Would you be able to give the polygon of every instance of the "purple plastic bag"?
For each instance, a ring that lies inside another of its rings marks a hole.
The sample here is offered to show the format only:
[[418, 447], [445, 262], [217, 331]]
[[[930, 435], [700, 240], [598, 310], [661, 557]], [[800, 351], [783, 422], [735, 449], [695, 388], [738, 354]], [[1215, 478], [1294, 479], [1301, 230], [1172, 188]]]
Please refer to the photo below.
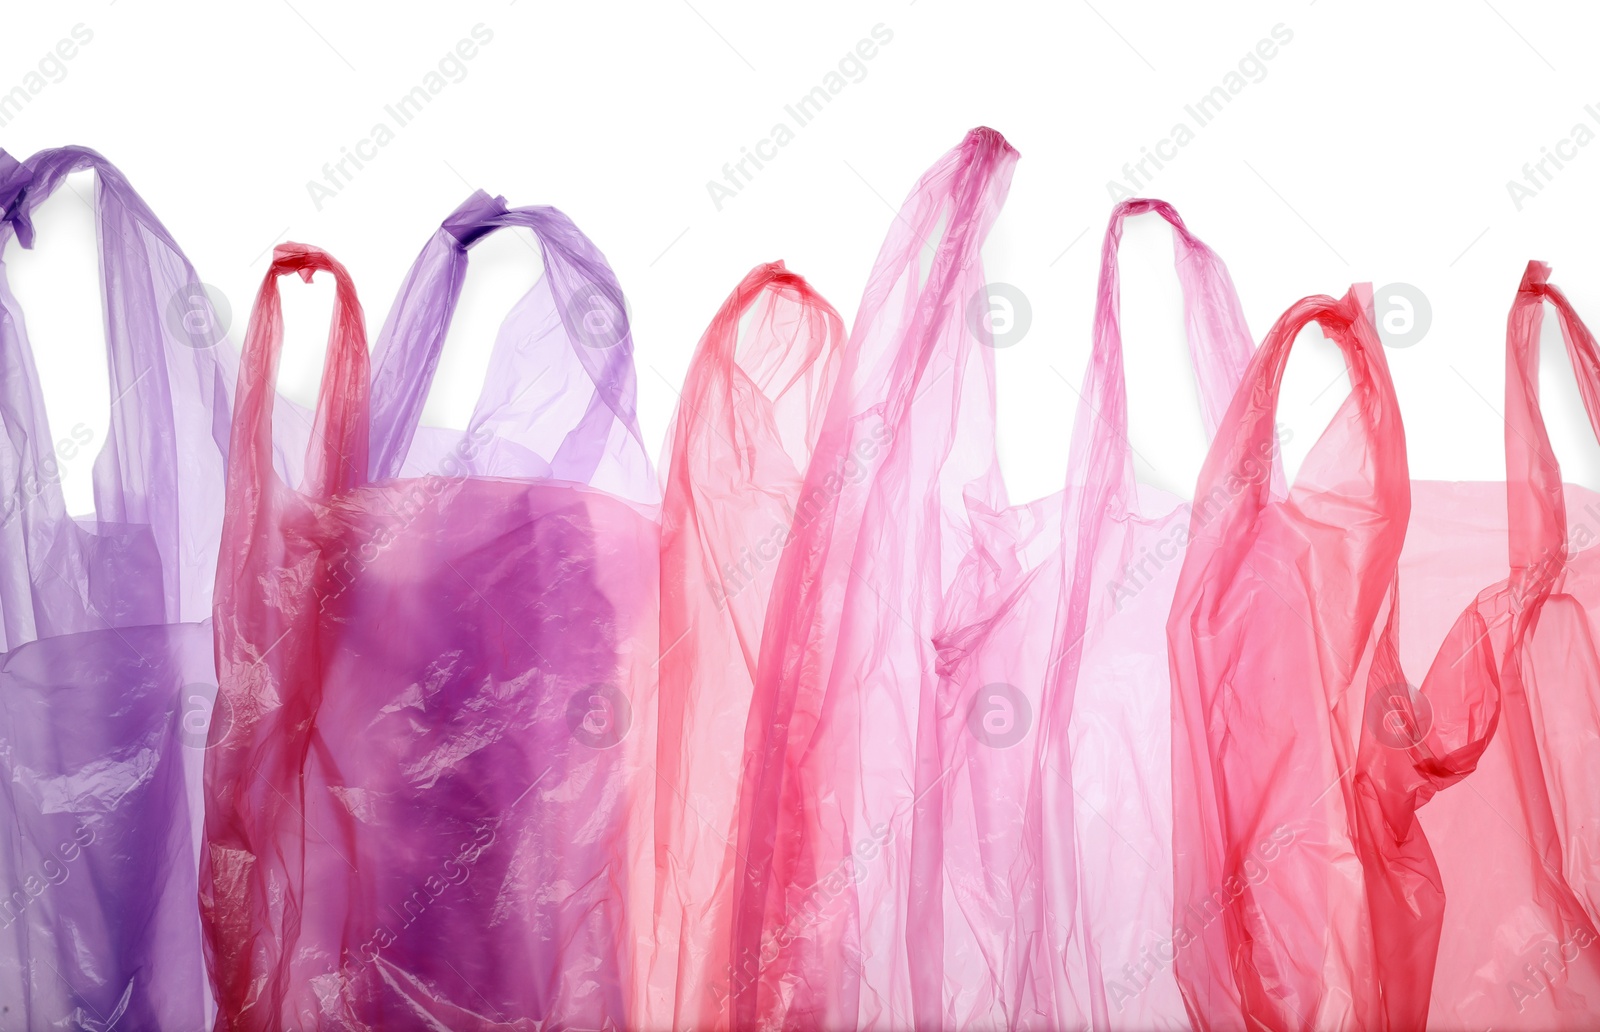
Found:
[[[631, 343], [620, 291], [599, 253], [554, 209], [513, 210], [479, 193], [455, 213], [424, 250], [400, 294], [377, 350], [370, 408], [364, 331], [354, 289], [342, 267], [315, 248], [281, 245], [253, 313], [241, 376], [218, 595], [217, 656], [235, 731], [207, 757], [207, 861], [201, 884], [222, 1028], [485, 1028], [613, 1027], [628, 1024], [636, 939], [627, 924], [629, 894], [648, 892], [648, 801], [640, 771], [652, 741], [658, 530], [649, 513], [598, 486], [647, 495], [655, 488], [634, 420]], [[460, 287], [468, 244], [500, 226], [529, 226], [539, 236], [547, 271], [502, 326], [479, 406], [466, 431], [415, 427]], [[269, 472], [270, 386], [282, 333], [277, 276], [332, 271], [339, 297], [306, 477], [297, 489]]]
[[0, 1028], [199, 1029], [208, 1009], [196, 900], [199, 765], [215, 683], [209, 618], [218, 541], [233, 359], [194, 271], [168, 233], [116, 169], [91, 150], [64, 148], [42, 152], [22, 164], [0, 150], [0, 250], [14, 234], [25, 248], [33, 243], [32, 211], [73, 171], [92, 168], [99, 174], [95, 200], [112, 398], [109, 434], [94, 465], [95, 515], [76, 519], [65, 510], [50, 430], [19, 304], [0, 277], [0, 472], [6, 496], [0, 526], [0, 759]]
[[[656, 502], [660, 492], [637, 426], [631, 332], [622, 291], [602, 254], [558, 209], [547, 207], [506, 208], [503, 199], [478, 191], [448, 218], [416, 260], [400, 290], [373, 350], [371, 468], [373, 479], [434, 473], [459, 461], [473, 475], [541, 478], [588, 485], [644, 503]], [[498, 335], [480, 398], [466, 430], [417, 426], [463, 282], [470, 245], [503, 227], [526, 227], [536, 235], [545, 272], [508, 315]]]

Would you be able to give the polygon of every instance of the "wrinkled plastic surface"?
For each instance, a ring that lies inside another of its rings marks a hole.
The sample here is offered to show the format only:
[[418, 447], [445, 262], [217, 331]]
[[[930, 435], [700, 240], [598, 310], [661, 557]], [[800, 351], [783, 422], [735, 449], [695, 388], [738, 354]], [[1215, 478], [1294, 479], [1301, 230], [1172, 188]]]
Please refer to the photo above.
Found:
[[[84, 303], [103, 305], [110, 374], [109, 437], [97, 442], [49, 425], [20, 306], [0, 274], [0, 462], [5, 494], [0, 526], [0, 838], [0, 1029], [203, 1028], [208, 1004], [195, 906], [200, 760], [215, 684], [208, 627], [227, 442], [232, 361], [197, 277], [172, 238], [115, 167], [91, 150], [73, 147], [43, 151], [22, 163], [0, 150], [0, 251], [14, 236], [24, 248], [34, 244], [32, 214], [72, 172], [93, 168], [101, 277], [99, 296], [83, 292]], [[60, 484], [61, 461], [85, 462], [93, 452], [94, 515], [75, 517], [66, 511]], [[176, 303], [188, 323], [170, 318]]]
[[838, 314], [805, 280], [779, 263], [760, 265], [749, 273], [719, 310], [696, 349], [668, 444], [667, 479], [662, 512], [660, 710], [656, 765], [655, 894], [652, 914], [657, 931], [646, 1028], [728, 1029], [732, 1019], [731, 908], [742, 748], [772, 581], [782, 549], [811, 516], [798, 506], [802, 482], [836, 376], [845, 332]]
[[[1592, 426], [1599, 425], [1600, 351], [1570, 303], [1548, 280], [1548, 266], [1531, 262], [1509, 313], [1506, 344], [1506, 484], [1419, 484], [1401, 577], [1429, 587], [1430, 613], [1408, 603], [1411, 624], [1441, 623], [1458, 613], [1419, 691], [1394, 693], [1394, 722], [1419, 741], [1415, 756], [1433, 767], [1471, 768], [1460, 789], [1439, 795], [1418, 817], [1438, 855], [1445, 903], [1428, 1023], [1433, 1028], [1593, 1029], [1600, 1004], [1600, 951], [1595, 950], [1600, 887], [1595, 858], [1600, 855], [1600, 714], [1596, 710], [1595, 561], [1592, 549], [1600, 532], [1600, 495], [1563, 482], [1540, 409], [1538, 370], [1540, 330], [1546, 305], [1554, 309]], [[1423, 626], [1417, 645], [1438, 640], [1442, 628]]]
[[1215, 429], [1249, 360], [1252, 344], [1227, 269], [1163, 201], [1132, 200], [1114, 209], [1105, 237], [1091, 358], [1082, 391], [1065, 490], [1036, 502], [996, 511], [969, 502], [975, 545], [946, 599], [946, 626], [937, 637], [940, 680], [937, 719], [920, 745], [933, 772], [916, 832], [933, 843], [916, 851], [911, 864], [921, 884], [950, 888], [928, 893], [909, 917], [921, 927], [906, 943], [912, 964], [939, 992], [916, 1017], [928, 1027], [1188, 1028], [1170, 956], [1172, 897], [1170, 702], [1165, 624], [1187, 538], [1189, 506], [1176, 497], [1135, 481], [1128, 428], [1117, 257], [1125, 217], [1151, 211], [1171, 222], [1189, 342], [1206, 431]]
[[[1411, 511], [1404, 432], [1380, 343], [1370, 322], [1371, 292], [1356, 287], [1342, 299], [1306, 298], [1287, 311], [1262, 343], [1209, 454], [1198, 489], [1188, 552], [1169, 620], [1174, 692], [1173, 713], [1176, 974], [1197, 1029], [1405, 1029], [1425, 1025], [1445, 900], [1434, 852], [1416, 819], [1418, 808], [1471, 771], [1488, 729], [1462, 698], [1462, 668], [1433, 669], [1423, 683], [1438, 718], [1431, 728], [1407, 721], [1412, 703], [1399, 652], [1399, 561]], [[1272, 473], [1274, 412], [1287, 357], [1298, 332], [1313, 321], [1343, 351], [1352, 389], [1286, 492]], [[1457, 628], [1443, 648], [1475, 647]]]
[[[633, 871], [649, 859], [630, 852], [639, 742], [652, 742], [658, 527], [635, 506], [591, 484], [649, 482], [633, 416], [631, 340], [614, 276], [565, 218], [547, 208], [512, 211], [481, 193], [462, 206], [424, 251], [402, 291], [377, 352], [368, 423], [368, 363], [359, 305], [346, 272], [320, 250], [280, 245], [251, 319], [238, 395], [217, 606], [217, 651], [223, 694], [233, 709], [233, 733], [208, 754], [207, 856], [201, 891], [222, 1028], [595, 1028], [627, 1025], [633, 951], [626, 911]], [[418, 432], [415, 424], [460, 285], [467, 244], [506, 224], [535, 229], [547, 271], [503, 325], [479, 406], [467, 431]], [[333, 272], [337, 309], [303, 484], [292, 489], [269, 469], [270, 397], [282, 331], [276, 281], [284, 272]], [[588, 278], [567, 279], [573, 258], [593, 253]]]
[[937, 680], [933, 640], [942, 595], [972, 543], [962, 517], [964, 492], [992, 507], [1001, 503], [993, 443], [992, 359], [969, 327], [966, 307], [985, 285], [978, 251], [1006, 192], [1016, 153], [996, 131], [978, 128], [923, 177], [896, 220], [873, 269], [801, 492], [799, 510], [815, 514], [796, 528], [774, 575], [746, 732], [736, 853], [732, 952], [734, 1017], [739, 1027], [904, 1027], [914, 1019], [907, 937], [924, 934], [924, 887], [911, 879], [912, 813], [936, 772], [918, 760], [919, 725], [932, 717]]
[[[1269, 332], [1214, 440], [1197, 488], [1188, 549], [1169, 618], [1173, 682], [1173, 766], [1175, 877], [1173, 965], [1197, 1028], [1376, 1028], [1371, 926], [1346, 775], [1357, 759], [1364, 683], [1379, 651], [1408, 513], [1404, 436], [1378, 341], [1354, 291], [1343, 299], [1309, 298], [1294, 305]], [[1314, 319], [1345, 354], [1352, 392], [1306, 458], [1288, 495], [1273, 489], [1274, 419], [1279, 386], [1294, 337]]]

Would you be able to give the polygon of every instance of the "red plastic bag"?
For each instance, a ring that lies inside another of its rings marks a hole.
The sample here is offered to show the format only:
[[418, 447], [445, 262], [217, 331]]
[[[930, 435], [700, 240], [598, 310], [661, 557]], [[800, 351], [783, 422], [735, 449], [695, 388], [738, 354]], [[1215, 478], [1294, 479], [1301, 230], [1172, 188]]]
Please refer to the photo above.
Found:
[[[1380, 346], [1370, 325], [1370, 294], [1355, 289], [1341, 301], [1313, 297], [1294, 306], [1267, 335], [1201, 475], [1188, 555], [1168, 625], [1174, 673], [1175, 953], [1178, 978], [1196, 1028], [1365, 1030], [1586, 1027], [1584, 996], [1600, 988], [1591, 957], [1566, 969], [1571, 984], [1518, 999], [1521, 959], [1543, 940], [1558, 946], [1592, 934], [1592, 925], [1551, 865], [1556, 826], [1541, 781], [1540, 764], [1581, 762], [1582, 749], [1539, 748], [1517, 682], [1517, 640], [1528, 628], [1525, 590], [1550, 583], [1551, 552], [1529, 549], [1527, 483], [1552, 484], [1518, 443], [1510, 446], [1513, 576], [1481, 589], [1503, 571], [1502, 485], [1408, 482], [1402, 426]], [[1312, 319], [1341, 346], [1352, 391], [1286, 493], [1272, 476], [1269, 426], [1289, 346]], [[1526, 297], [1512, 316], [1507, 442], [1545, 438], [1531, 426]], [[1405, 673], [1427, 665], [1427, 675], [1416, 684]]]
[[[1383, 942], [1386, 872], [1375, 871], [1368, 795], [1350, 775], [1359, 766], [1367, 696], [1396, 680], [1394, 613], [1398, 561], [1407, 526], [1409, 498], [1403, 427], [1382, 351], [1368, 318], [1369, 294], [1354, 289], [1341, 300], [1308, 297], [1291, 308], [1264, 339], [1216, 436], [1197, 488], [1188, 549], [1169, 618], [1173, 687], [1173, 775], [1175, 890], [1173, 949], [1176, 974], [1197, 1029], [1368, 1029], [1408, 1027], [1386, 1021], [1382, 965], [1392, 944]], [[1274, 490], [1274, 412], [1289, 350], [1300, 330], [1314, 319], [1345, 353], [1351, 393], [1306, 458], [1292, 487]], [[1405, 880], [1412, 889], [1431, 881], [1426, 875]]]
[[807, 518], [796, 511], [801, 485], [837, 371], [844, 333], [839, 315], [802, 278], [775, 262], [752, 269], [719, 310], [700, 342], [687, 376], [670, 440], [662, 518], [659, 725], [656, 766], [655, 895], [651, 909], [655, 943], [644, 1026], [726, 1030], [732, 1020], [731, 909], [742, 745], [771, 585], [781, 551]]

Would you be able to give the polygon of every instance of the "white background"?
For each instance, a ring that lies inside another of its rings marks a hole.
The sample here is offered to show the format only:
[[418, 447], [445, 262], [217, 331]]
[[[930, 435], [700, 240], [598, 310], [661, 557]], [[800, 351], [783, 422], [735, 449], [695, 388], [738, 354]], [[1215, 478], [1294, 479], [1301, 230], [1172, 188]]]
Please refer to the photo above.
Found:
[[[17, 156], [70, 142], [97, 148], [123, 169], [209, 282], [229, 299], [236, 343], [275, 241], [324, 245], [353, 271], [374, 334], [406, 269], [437, 224], [474, 188], [564, 209], [606, 252], [632, 304], [643, 427], [657, 452], [696, 339], [724, 297], [754, 263], [780, 258], [812, 281], [849, 321], [894, 211], [922, 171], [977, 124], [998, 128], [1022, 153], [1007, 206], [984, 253], [988, 278], [1020, 287], [1033, 309], [1026, 337], [997, 355], [1002, 463], [1015, 501], [1059, 487], [1088, 344], [1109, 182], [1162, 138], [1281, 22], [1293, 39], [1140, 193], [1167, 198], [1230, 266], [1255, 338], [1299, 295], [1343, 292], [1352, 281], [1415, 284], [1430, 300], [1433, 322], [1419, 344], [1387, 352], [1404, 410], [1414, 477], [1465, 479], [1501, 477], [1504, 320], [1527, 259], [1546, 259], [1581, 311], [1600, 321], [1600, 252], [1595, 247], [1600, 141], [1588, 145], [1518, 210], [1505, 185], [1584, 123], [1599, 134], [1600, 84], [1591, 55], [1600, 16], [1590, 4], [1352, 2], [1200, 4], [1117, 0], [963, 4], [940, 0], [757, 4], [718, 0], [559, 4], [528, 0], [383, 5], [272, 0], [250, 5], [91, 1], [8, 5], [0, 41], [0, 92], [19, 85], [79, 23], [94, 35], [0, 131], [0, 145]], [[3, 255], [40, 357], [56, 435], [82, 421], [102, 440], [109, 407], [96, 293], [89, 176], [79, 175], [38, 214], [39, 248]], [[1150, 217], [1130, 225], [1124, 248], [1124, 309], [1135, 447], [1146, 479], [1189, 493], [1203, 453], [1167, 231]], [[499, 319], [539, 270], [535, 251], [505, 232], [478, 245], [429, 418], [461, 425], [469, 412]], [[719, 212], [706, 189], [880, 23], [894, 35], [852, 82]], [[480, 23], [494, 36], [451, 84], [319, 210], [307, 189]], [[1310, 335], [1295, 353], [1283, 407], [1294, 464], [1343, 396], [1336, 349]], [[291, 329], [282, 386], [302, 402], [315, 393], [332, 286], [283, 284]], [[1547, 407], [1569, 479], [1600, 486], [1580, 465], [1600, 453], [1581, 423], [1566, 364], [1545, 361], [1547, 378], [1570, 381]], [[70, 504], [87, 509], [89, 459], [63, 464]]]

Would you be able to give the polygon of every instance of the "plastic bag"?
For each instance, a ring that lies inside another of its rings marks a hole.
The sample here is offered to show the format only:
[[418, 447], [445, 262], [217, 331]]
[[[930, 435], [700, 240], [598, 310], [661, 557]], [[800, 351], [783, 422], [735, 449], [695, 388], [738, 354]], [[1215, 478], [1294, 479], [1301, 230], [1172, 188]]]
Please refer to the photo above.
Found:
[[[1403, 433], [1364, 294], [1302, 301], [1268, 335], [1206, 466], [1187, 564], [1168, 628], [1173, 651], [1177, 971], [1196, 1027], [1210, 1029], [1587, 1029], [1600, 988], [1589, 858], [1596, 721], [1582, 612], [1582, 556], [1569, 547], [1589, 531], [1562, 509], [1563, 487], [1538, 413], [1535, 369], [1540, 305], [1552, 300], [1579, 370], [1595, 370], [1594, 342], [1536, 262], [1523, 284], [1508, 327], [1507, 428], [1509, 484], [1407, 481]], [[1288, 344], [1311, 318], [1333, 334], [1350, 367], [1353, 391], [1285, 496], [1265, 470], [1272, 452], [1265, 432]], [[1512, 569], [1505, 569], [1508, 500]], [[1584, 397], [1594, 412], [1592, 373]]]
[[[1416, 813], [1435, 793], [1471, 772], [1488, 734], [1460, 668], [1435, 665], [1422, 685], [1439, 719], [1432, 728], [1416, 724], [1399, 648], [1400, 556], [1411, 512], [1404, 432], [1382, 350], [1370, 322], [1371, 292], [1360, 286], [1341, 299], [1309, 297], [1287, 311], [1263, 342], [1217, 435], [1198, 488], [1189, 547], [1169, 621], [1174, 693], [1173, 720], [1176, 973], [1196, 1027], [1204, 1029], [1403, 1029], [1424, 1026], [1444, 905], [1439, 868]], [[1289, 350], [1300, 330], [1313, 321], [1342, 349], [1352, 391], [1308, 456], [1287, 492], [1273, 471], [1272, 419]], [[1475, 647], [1459, 624], [1440, 654]], [[1415, 570], [1429, 603], [1439, 588]]]
[[[6, 491], [0, 533], [7, 562], [0, 569], [0, 842], [0, 1028], [201, 1028], [209, 1007], [195, 901], [201, 756], [215, 685], [208, 621], [220, 519], [232, 362], [210, 303], [179, 247], [117, 169], [94, 151], [71, 146], [42, 152], [22, 163], [0, 150], [0, 250], [14, 235], [25, 248], [33, 245], [32, 213], [73, 171], [93, 169], [110, 386], [109, 437], [97, 443], [88, 428], [50, 427], [19, 305], [0, 275], [0, 472]], [[60, 488], [61, 461], [86, 461], [93, 448], [95, 514], [76, 518], [67, 512]]]
[[1117, 257], [1125, 217], [1153, 211], [1172, 224], [1191, 354], [1207, 433], [1220, 421], [1250, 358], [1252, 342], [1226, 268], [1163, 201], [1129, 200], [1114, 209], [1105, 236], [1091, 359], [1081, 393], [1066, 490], [1024, 506], [969, 512], [977, 543], [946, 599], [946, 626], [937, 637], [941, 678], [938, 719], [920, 765], [948, 773], [929, 786], [918, 829], [943, 849], [918, 850], [912, 868], [926, 885], [949, 884], [947, 899], [931, 892], [913, 915], [922, 931], [907, 938], [912, 964], [945, 990], [938, 1010], [918, 1011], [918, 1021], [941, 1027], [993, 1026], [1125, 1029], [1188, 1028], [1188, 1019], [1171, 970], [1172, 843], [1169, 667], [1164, 626], [1187, 539], [1190, 506], [1165, 492], [1136, 482], [1128, 437]]
[[1412, 596], [1408, 581], [1428, 587], [1428, 606], [1407, 605], [1400, 628], [1419, 648], [1439, 639], [1438, 623], [1459, 612], [1419, 689], [1395, 690], [1390, 707], [1389, 755], [1412, 754], [1423, 768], [1469, 770], [1462, 788], [1441, 795], [1418, 816], [1436, 853], [1445, 897], [1428, 1022], [1433, 1028], [1592, 1029], [1600, 993], [1600, 952], [1594, 949], [1600, 899], [1595, 786], [1600, 783], [1600, 718], [1593, 695], [1597, 665], [1590, 612], [1596, 608], [1594, 544], [1600, 523], [1600, 495], [1563, 483], [1539, 407], [1537, 367], [1544, 305], [1554, 306], [1590, 419], [1595, 424], [1600, 350], [1566, 298], [1548, 282], [1548, 266], [1530, 264], [1508, 318], [1506, 393], [1507, 483], [1415, 484], [1412, 527], [1402, 559], [1402, 587]]
[[660, 709], [657, 758], [654, 918], [658, 941], [652, 979], [657, 1005], [651, 1009], [647, 1027], [720, 1030], [731, 1027], [731, 908], [742, 748], [770, 589], [782, 549], [806, 518], [796, 511], [801, 484], [836, 375], [844, 334], [840, 316], [802, 279], [779, 262], [753, 268], [725, 302], [702, 337], [686, 379], [670, 440], [662, 518]]
[[961, 520], [964, 492], [993, 507], [1002, 503], [993, 445], [992, 362], [969, 327], [967, 304], [985, 286], [978, 251], [1005, 195], [1016, 153], [996, 131], [977, 128], [923, 177], [897, 219], [873, 269], [800, 495], [793, 539], [777, 563], [746, 732], [740, 800], [732, 943], [734, 1015], [738, 1026], [781, 1023], [791, 1027], [903, 1027], [912, 1021], [912, 978], [905, 956], [925, 887], [910, 882], [912, 809], [938, 772], [918, 765], [919, 723], [931, 719], [937, 682], [932, 641], [941, 597], [972, 542]]
[[[432, 474], [461, 463], [474, 475], [545, 478], [592, 486], [648, 505], [659, 501], [660, 490], [637, 424], [631, 330], [624, 294], [600, 250], [558, 209], [536, 206], [507, 210], [503, 199], [478, 191], [449, 216], [408, 272], [376, 343], [373, 362], [371, 471], [374, 479]], [[526, 228], [536, 236], [544, 273], [508, 316], [496, 340], [482, 393], [466, 430], [419, 426], [421, 411], [464, 280], [469, 246], [504, 226]]]
[[[202, 900], [223, 1028], [517, 1028], [625, 1025], [633, 959], [626, 910], [633, 872], [650, 858], [635, 828], [638, 743], [651, 741], [652, 667], [656, 659], [657, 526], [637, 507], [590, 485], [650, 480], [632, 413], [631, 342], [620, 290], [592, 246], [552, 208], [509, 211], [481, 193], [455, 213], [420, 256], [388, 320], [373, 380], [370, 468], [367, 359], [359, 305], [347, 273], [325, 253], [299, 245], [281, 245], [253, 312], [238, 395], [218, 596], [217, 649], [223, 694], [233, 706], [234, 734], [207, 757], [209, 864], [202, 870]], [[497, 227], [534, 228], [547, 272], [512, 312], [498, 337], [481, 401], [466, 431], [415, 431], [422, 400], [459, 288], [466, 246]], [[324, 270], [336, 277], [337, 308], [303, 486], [294, 491], [268, 470], [269, 403], [282, 331], [276, 277]]]

